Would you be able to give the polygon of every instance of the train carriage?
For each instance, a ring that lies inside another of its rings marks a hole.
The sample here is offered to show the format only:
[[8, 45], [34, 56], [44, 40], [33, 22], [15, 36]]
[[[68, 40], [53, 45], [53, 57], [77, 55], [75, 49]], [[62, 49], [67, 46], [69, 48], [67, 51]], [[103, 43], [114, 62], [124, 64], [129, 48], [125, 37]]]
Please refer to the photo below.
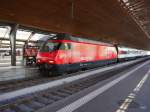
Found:
[[118, 60], [121, 61], [126, 61], [135, 59], [146, 56], [146, 51], [142, 50], [135, 49], [121, 46], [118, 46]]

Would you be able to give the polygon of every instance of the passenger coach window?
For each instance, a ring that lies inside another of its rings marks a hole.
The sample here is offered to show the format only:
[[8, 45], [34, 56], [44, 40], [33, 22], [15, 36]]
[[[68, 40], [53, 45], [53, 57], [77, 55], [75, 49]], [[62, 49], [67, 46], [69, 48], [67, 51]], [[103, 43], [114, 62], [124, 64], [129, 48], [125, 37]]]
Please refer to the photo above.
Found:
[[71, 44], [69, 43], [62, 43], [59, 49], [62, 50], [67, 50], [71, 49]]

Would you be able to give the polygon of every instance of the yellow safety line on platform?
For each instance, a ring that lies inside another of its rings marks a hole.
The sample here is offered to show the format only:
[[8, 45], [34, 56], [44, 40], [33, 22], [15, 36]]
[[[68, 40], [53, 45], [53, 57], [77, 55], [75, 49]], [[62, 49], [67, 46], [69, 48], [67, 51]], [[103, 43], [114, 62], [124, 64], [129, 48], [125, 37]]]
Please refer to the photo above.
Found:
[[126, 112], [129, 106], [135, 98], [137, 94], [140, 90], [148, 78], [148, 77], [150, 74], [150, 70], [149, 70], [138, 84], [134, 90], [133, 91], [133, 92], [128, 95], [128, 96], [121, 105], [118, 110], [115, 111], [117, 112]]

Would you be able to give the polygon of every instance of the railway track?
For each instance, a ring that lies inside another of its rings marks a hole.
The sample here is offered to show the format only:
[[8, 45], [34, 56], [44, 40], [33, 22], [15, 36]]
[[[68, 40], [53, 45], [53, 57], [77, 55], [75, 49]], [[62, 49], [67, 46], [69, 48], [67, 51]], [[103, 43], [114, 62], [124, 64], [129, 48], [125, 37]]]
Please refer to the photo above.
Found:
[[40, 76], [42, 75], [38, 76], [32, 77], [18, 80], [8, 81], [0, 83], [0, 94], [16, 90], [23, 88], [24, 88], [40, 84], [52, 81], [57, 80], [68, 77], [75, 75], [76, 75], [80, 72], [76, 73], [74, 73], [65, 75], [57, 76]]
[[59, 101], [76, 93], [94, 85], [101, 81], [103, 81], [126, 70], [131, 69], [135, 65], [139, 63], [139, 62], [137, 63], [135, 64], [135, 63], [128, 66], [117, 69], [104, 72], [102, 75], [97, 74], [91, 77], [90, 77], [80, 80], [67, 84], [66, 84], [56, 87], [42, 91], [31, 94], [18, 98], [12, 100], [6, 103], [2, 104], [1, 104], [0, 108], [0, 112], [33, 112], [45, 107], [45, 106], [53, 104]]

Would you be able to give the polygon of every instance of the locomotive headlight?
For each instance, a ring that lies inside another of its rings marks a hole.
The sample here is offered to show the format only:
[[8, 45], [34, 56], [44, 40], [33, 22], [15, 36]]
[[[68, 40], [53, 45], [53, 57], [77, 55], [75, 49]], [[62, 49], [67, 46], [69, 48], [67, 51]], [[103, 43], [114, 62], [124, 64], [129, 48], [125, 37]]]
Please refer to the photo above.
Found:
[[42, 61], [39, 59], [37, 59], [37, 62], [40, 63]]
[[52, 60], [47, 61], [51, 64], [53, 64], [55, 62]]

